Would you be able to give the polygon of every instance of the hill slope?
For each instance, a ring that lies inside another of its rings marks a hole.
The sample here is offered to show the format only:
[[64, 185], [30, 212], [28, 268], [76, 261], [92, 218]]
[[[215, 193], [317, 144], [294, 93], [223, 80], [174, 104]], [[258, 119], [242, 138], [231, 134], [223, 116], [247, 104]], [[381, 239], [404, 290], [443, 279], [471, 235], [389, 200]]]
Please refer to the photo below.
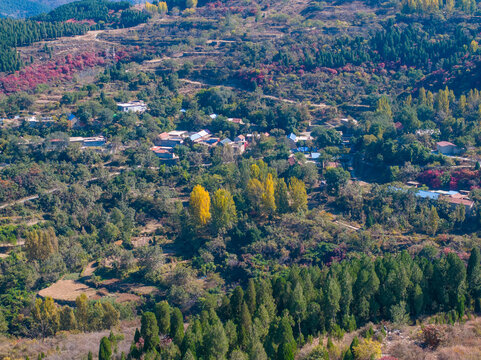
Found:
[[21, 1], [13, 0], [2, 0], [0, 3], [0, 17], [4, 17], [23, 18], [34, 16], [44, 12], [47, 12], [57, 7], [69, 3], [75, 0], [25, 0]]
[[19, 18], [32, 16], [50, 10], [46, 5], [36, 1], [29, 0], [21, 1], [21, 2], [14, 0], [4, 0], [0, 2], [0, 15], [6, 17], [10, 17]]

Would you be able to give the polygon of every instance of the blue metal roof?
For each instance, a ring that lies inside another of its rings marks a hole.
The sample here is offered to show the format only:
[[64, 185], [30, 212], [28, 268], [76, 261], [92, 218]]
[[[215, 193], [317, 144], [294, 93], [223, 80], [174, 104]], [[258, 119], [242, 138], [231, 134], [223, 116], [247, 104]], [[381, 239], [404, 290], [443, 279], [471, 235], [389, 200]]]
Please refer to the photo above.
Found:
[[314, 159], [318, 159], [320, 157], [320, 153], [314, 152], [312, 153], [311, 154], [311, 158]]
[[439, 194], [434, 192], [422, 190], [418, 190], [420, 191], [416, 192], [416, 196], [423, 198], [431, 199], [433, 200], [437, 200], [439, 196]]
[[76, 116], [72, 114], [69, 114], [68, 116], [68, 120], [71, 121], [76, 118]]
[[225, 138], [227, 139], [223, 139], [222, 141], [219, 142], [223, 145], [224, 145], [232, 143], [232, 139], [231, 141], [229, 138]]
[[290, 133], [292, 134], [288, 135], [288, 139], [295, 141], [297, 138], [297, 137], [294, 133]]

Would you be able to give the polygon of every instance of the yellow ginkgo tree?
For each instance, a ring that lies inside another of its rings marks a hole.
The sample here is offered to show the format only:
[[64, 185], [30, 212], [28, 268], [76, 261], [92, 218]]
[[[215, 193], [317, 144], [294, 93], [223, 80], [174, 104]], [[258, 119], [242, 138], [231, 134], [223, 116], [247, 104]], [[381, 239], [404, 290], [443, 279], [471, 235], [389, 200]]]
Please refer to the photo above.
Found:
[[209, 194], [202, 185], [196, 185], [190, 195], [190, 199], [189, 204], [190, 208], [190, 213], [193, 218], [195, 223], [199, 226], [204, 226], [209, 223], [211, 218], [211, 214], [210, 210], [211, 202]]

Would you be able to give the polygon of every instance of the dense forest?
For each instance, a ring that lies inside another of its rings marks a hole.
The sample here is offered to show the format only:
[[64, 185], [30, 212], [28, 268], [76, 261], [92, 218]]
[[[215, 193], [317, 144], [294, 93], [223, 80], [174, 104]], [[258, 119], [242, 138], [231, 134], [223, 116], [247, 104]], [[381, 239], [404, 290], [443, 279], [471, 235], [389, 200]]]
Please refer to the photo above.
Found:
[[44, 22], [62, 22], [74, 20], [81, 21], [92, 21], [102, 27], [106, 24], [112, 24], [113, 26], [126, 27], [134, 26], [147, 20], [148, 16], [138, 11], [130, 10], [131, 4], [127, 1], [112, 2], [105, 0], [100, 1], [86, 0], [73, 2], [59, 7], [46, 14], [44, 14], [34, 17], [33, 20]]
[[85, 25], [70, 23], [52, 23], [44, 22], [40, 23], [32, 20], [22, 20], [0, 19], [0, 46], [2, 50], [0, 58], [0, 71], [5, 72], [12, 72], [20, 69], [23, 64], [16, 51], [16, 47], [29, 45], [40, 40], [47, 40], [65, 36], [71, 36], [85, 33], [88, 29]]
[[130, 10], [130, 3], [126, 2], [93, 1], [85, 0], [63, 5], [48, 13], [40, 15], [29, 20], [0, 19], [0, 45], [2, 52], [0, 59], [0, 72], [13, 72], [21, 69], [24, 65], [16, 50], [17, 47], [30, 45], [35, 42], [83, 34], [90, 28], [89, 21], [95, 22], [92, 26], [101, 28], [108, 24], [114, 27], [131, 27], [147, 21], [150, 15], [134, 10]]
[[32, 16], [37, 15], [48, 10], [46, 6], [34, 0], [28, 0], [20, 2], [13, 0], [5, 0], [0, 3], [0, 15], [4, 15], [1, 17], [26, 18]]
[[[130, 356], [138, 359], [144, 352], [146, 357], [155, 357], [159, 352], [162, 358], [205, 359], [241, 358], [293, 360], [297, 352], [297, 346], [302, 345], [306, 339], [328, 331], [333, 336], [342, 337], [344, 331], [351, 331], [370, 320], [388, 319], [396, 324], [410, 317], [417, 317], [424, 313], [445, 313], [439, 318], [452, 323], [464, 316], [466, 305], [481, 307], [481, 266], [479, 249], [471, 253], [467, 270], [457, 255], [450, 253], [438, 259], [431, 258], [428, 252], [413, 259], [406, 253], [375, 260], [363, 257], [332, 264], [329, 269], [292, 267], [282, 275], [275, 276], [270, 280], [250, 280], [246, 288], [236, 287], [230, 296], [225, 296], [220, 305], [206, 301], [200, 316], [189, 319], [189, 327], [184, 331], [182, 315], [178, 309], [172, 308], [165, 302], [156, 304], [152, 312], [143, 312], [140, 332], [136, 335]], [[350, 347], [340, 357], [345, 359], [359, 358]], [[329, 347], [316, 349], [323, 355], [316, 358], [329, 358]], [[378, 341], [373, 341], [370, 351], [374, 354]], [[159, 336], [171, 339], [172, 343], [159, 340]]]

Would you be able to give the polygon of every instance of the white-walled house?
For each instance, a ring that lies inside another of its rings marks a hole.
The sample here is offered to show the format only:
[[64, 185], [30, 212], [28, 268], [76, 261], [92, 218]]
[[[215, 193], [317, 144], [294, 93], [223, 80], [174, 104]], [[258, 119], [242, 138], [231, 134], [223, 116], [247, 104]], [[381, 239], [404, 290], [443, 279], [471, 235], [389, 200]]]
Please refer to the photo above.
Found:
[[147, 105], [142, 101], [131, 101], [133, 102], [123, 103], [117, 103], [118, 109], [124, 112], [131, 112], [142, 113], [146, 111], [147, 109]]

